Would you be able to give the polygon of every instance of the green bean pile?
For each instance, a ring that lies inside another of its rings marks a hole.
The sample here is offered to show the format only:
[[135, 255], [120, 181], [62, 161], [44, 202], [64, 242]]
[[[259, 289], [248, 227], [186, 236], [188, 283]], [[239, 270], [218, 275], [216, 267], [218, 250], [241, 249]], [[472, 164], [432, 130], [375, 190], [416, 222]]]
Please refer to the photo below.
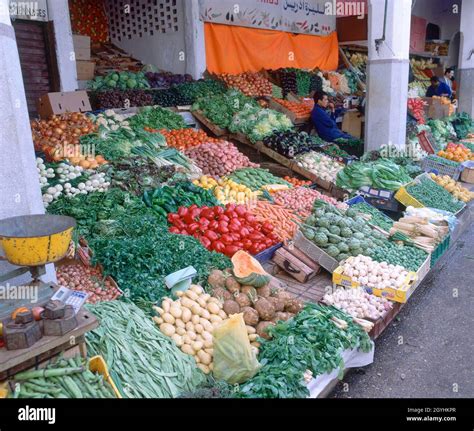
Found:
[[186, 391], [191, 391], [204, 382], [205, 376], [196, 365], [194, 358], [181, 352], [172, 340], [161, 333], [158, 328], [148, 316], [134, 304], [120, 301], [111, 301], [86, 306], [89, 310], [95, 314], [101, 323], [97, 329], [87, 334], [86, 339], [90, 355], [102, 355], [107, 364], [118, 376], [125, 397], [132, 398], [173, 398]]

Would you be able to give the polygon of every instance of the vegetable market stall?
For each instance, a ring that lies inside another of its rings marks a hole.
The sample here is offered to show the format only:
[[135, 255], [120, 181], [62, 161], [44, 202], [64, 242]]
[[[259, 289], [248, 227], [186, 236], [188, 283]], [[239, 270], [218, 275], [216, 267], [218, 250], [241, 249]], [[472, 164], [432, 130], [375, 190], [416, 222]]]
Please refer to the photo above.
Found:
[[[373, 340], [387, 327], [428, 273], [431, 266], [447, 258], [448, 248], [472, 220], [472, 193], [463, 185], [439, 172], [421, 175], [421, 166], [399, 153], [368, 154], [349, 164], [344, 154], [296, 128], [288, 116], [255, 99], [263, 96], [281, 99], [270, 80], [279, 80], [284, 93], [305, 93], [315, 86], [344, 93], [345, 82], [339, 75], [281, 69], [276, 73], [248, 74], [196, 81], [160, 73], [109, 74], [91, 84], [99, 94], [104, 93], [113, 107], [135, 90], [145, 106], [128, 111], [126, 116], [111, 110], [94, 114], [70, 114], [32, 123], [43, 201], [49, 213], [72, 216], [78, 221], [74, 241], [80, 240], [77, 252], [85, 264], [88, 281], [74, 260], [58, 267], [58, 282], [89, 293], [87, 309], [99, 316], [102, 324], [86, 337], [90, 355], [101, 355], [110, 369], [121, 397], [175, 397], [192, 394], [211, 385], [238, 385], [227, 396], [247, 398], [264, 397], [318, 397], [349, 367], [366, 365], [373, 360]], [[472, 157], [466, 146], [459, 145], [472, 131], [472, 120], [459, 115], [449, 119], [422, 121], [415, 127], [433, 129], [439, 158], [458, 164]], [[405, 190], [413, 199], [394, 220], [359, 196], [362, 187], [388, 190], [399, 197]], [[288, 251], [296, 249], [314, 269], [325, 268], [307, 283], [291, 278], [296, 269], [283, 262], [278, 272], [270, 258], [281, 245]], [[294, 177], [283, 178], [259, 166], [233, 143], [242, 143], [316, 184], [322, 191]], [[210, 134], [187, 127], [184, 119], [169, 107], [186, 102]], [[95, 148], [97, 155], [67, 153], [70, 143], [74, 149]], [[67, 378], [70, 396], [80, 396]], [[291, 339], [297, 355], [285, 348]], [[420, 152], [418, 162], [427, 156]], [[30, 381], [31, 391], [38, 383]]]

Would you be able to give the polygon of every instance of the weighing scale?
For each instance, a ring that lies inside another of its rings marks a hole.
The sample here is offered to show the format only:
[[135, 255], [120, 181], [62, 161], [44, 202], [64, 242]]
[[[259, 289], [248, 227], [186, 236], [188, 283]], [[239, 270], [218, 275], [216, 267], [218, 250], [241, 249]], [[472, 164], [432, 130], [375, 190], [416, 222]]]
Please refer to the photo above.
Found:
[[[9, 281], [29, 272], [32, 280], [21, 285], [37, 287], [38, 305], [47, 302], [52, 296], [56, 287], [55, 283], [44, 283], [39, 278], [46, 273], [46, 265], [60, 260], [66, 255], [76, 223], [74, 219], [70, 217], [50, 215], [27, 215], [0, 220], [0, 242], [5, 252], [5, 257], [0, 256], [0, 260], [5, 260], [18, 267], [0, 276], [0, 286], [4, 286], [5, 295], [10, 285]], [[31, 305], [31, 298], [10, 298], [0, 297], [0, 319], [8, 317], [15, 308]]]
[[[59, 261], [65, 257], [68, 251], [76, 221], [71, 217], [51, 215], [27, 215], [0, 220], [0, 244], [5, 252], [5, 256], [0, 256], [0, 260], [4, 260], [18, 267], [0, 276], [0, 285], [2, 292], [0, 299], [0, 320], [4, 323], [10, 319], [11, 313], [18, 308], [22, 307], [43, 306], [48, 303], [59, 288], [55, 283], [45, 283], [39, 278], [46, 273], [45, 265]], [[39, 359], [43, 360], [61, 351], [84, 342], [84, 334], [98, 326], [98, 321], [93, 315], [82, 309], [77, 312], [77, 327], [66, 334], [61, 336], [45, 336], [28, 348], [8, 351], [4, 348], [0, 349], [0, 378], [11, 375], [11, 370], [18, 371], [38, 364]], [[38, 300], [32, 304], [32, 295], [26, 294], [22, 298], [17, 297], [20, 291], [15, 285], [11, 285], [8, 281], [30, 272], [31, 280], [20, 285], [25, 286], [21, 292], [26, 293], [32, 288], [36, 289], [33, 298]], [[16, 289], [17, 295], [10, 294]]]

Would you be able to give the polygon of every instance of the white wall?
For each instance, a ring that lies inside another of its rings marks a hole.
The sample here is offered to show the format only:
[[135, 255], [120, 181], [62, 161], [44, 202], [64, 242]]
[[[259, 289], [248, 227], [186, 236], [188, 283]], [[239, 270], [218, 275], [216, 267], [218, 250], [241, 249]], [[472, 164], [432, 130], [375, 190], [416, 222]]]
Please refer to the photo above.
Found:
[[60, 77], [60, 87], [61, 91], [73, 91], [77, 89], [77, 74], [73, 43], [71, 25], [69, 11], [68, 0], [48, 0], [48, 12], [49, 20], [53, 21], [56, 44], [56, 56], [58, 65], [58, 69]]
[[461, 0], [415, 0], [412, 9], [412, 14], [422, 18], [427, 19], [428, 23], [432, 23], [440, 26], [440, 33], [441, 39], [445, 39], [450, 40], [459, 29], [460, 21], [460, 6], [459, 9], [459, 13], [453, 13], [453, 5], [461, 5]]
[[[178, 31], [173, 30], [162, 33], [153, 28], [153, 34], [142, 32], [142, 36], [137, 35], [132, 35], [131, 39], [122, 36], [121, 40], [117, 37], [112, 38], [113, 43], [123, 49], [128, 53], [146, 64], [152, 64], [158, 67], [171, 72], [184, 74], [186, 70], [186, 51], [184, 17], [184, 0], [177, 0], [177, 23]], [[137, 15], [141, 15], [142, 11], [147, 9], [154, 2], [147, 0], [138, 0], [126, 2], [134, 6], [141, 13], [133, 12], [127, 17], [124, 11], [124, 2], [113, 0], [108, 0], [107, 5], [109, 18], [112, 11], [120, 10], [119, 14], [124, 14], [123, 19], [129, 19], [130, 24], [125, 22], [125, 26], [130, 25], [133, 31], [133, 25], [138, 26]], [[167, 2], [164, 0], [159, 0], [158, 4], [163, 3], [166, 9]], [[152, 9], [151, 14], [155, 17], [157, 16]], [[150, 30], [153, 26], [149, 25], [146, 27]]]

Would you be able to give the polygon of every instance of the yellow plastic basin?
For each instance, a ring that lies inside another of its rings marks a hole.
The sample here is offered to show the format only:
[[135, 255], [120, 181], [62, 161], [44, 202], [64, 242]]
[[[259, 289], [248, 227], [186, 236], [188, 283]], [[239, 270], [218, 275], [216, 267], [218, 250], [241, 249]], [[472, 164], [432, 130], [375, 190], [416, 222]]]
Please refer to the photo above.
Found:
[[20, 266], [37, 266], [59, 261], [67, 254], [69, 245], [72, 237], [72, 232], [76, 225], [76, 221], [71, 217], [51, 215], [29, 215], [16, 217], [0, 220], [0, 242], [5, 252], [6, 259], [12, 264]]

